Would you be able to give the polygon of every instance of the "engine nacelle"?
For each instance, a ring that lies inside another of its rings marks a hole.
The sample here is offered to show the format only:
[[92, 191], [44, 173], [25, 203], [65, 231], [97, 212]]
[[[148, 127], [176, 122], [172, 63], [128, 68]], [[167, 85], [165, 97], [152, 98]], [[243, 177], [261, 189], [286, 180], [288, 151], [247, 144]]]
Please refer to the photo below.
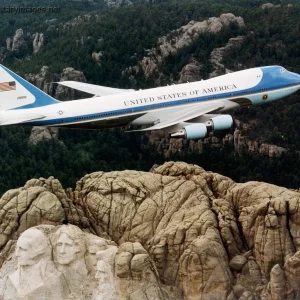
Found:
[[170, 135], [171, 137], [178, 138], [194, 139], [198, 139], [206, 137], [207, 133], [207, 127], [205, 124], [201, 123], [196, 123], [184, 127], [184, 129], [182, 129]]
[[198, 139], [206, 137], [209, 132], [215, 130], [222, 130], [231, 128], [233, 124], [233, 118], [229, 115], [222, 115], [214, 117], [204, 123], [196, 123], [185, 126], [184, 128], [176, 132], [171, 134], [170, 136], [174, 138], [175, 138]]
[[221, 115], [212, 118], [204, 124], [211, 130], [222, 130], [231, 128], [233, 124], [233, 118], [229, 115]]

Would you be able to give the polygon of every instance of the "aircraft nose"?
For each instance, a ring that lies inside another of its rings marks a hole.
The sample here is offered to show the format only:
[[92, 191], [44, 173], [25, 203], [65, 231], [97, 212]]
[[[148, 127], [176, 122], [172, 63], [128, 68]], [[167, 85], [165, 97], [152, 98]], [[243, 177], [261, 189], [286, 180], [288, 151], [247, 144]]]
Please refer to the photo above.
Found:
[[291, 83], [296, 84], [300, 84], [300, 74], [292, 72], [289, 72], [289, 77], [291, 81]]

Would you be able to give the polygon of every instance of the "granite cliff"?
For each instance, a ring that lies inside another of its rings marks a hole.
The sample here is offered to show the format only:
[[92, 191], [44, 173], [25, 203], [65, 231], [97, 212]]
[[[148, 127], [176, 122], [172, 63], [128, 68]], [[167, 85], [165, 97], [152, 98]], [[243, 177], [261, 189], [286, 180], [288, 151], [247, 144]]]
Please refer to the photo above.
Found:
[[[128, 171], [98, 172], [86, 175], [77, 182], [75, 189], [64, 189], [58, 180], [52, 177], [29, 180], [23, 187], [8, 191], [2, 197], [0, 203], [0, 244], [1, 250], [0, 293], [4, 299], [29, 299], [37, 294], [42, 299], [53, 299], [59, 295], [63, 299], [280, 299], [298, 299], [300, 295], [299, 285], [300, 229], [299, 192], [261, 182], [237, 183], [222, 175], [206, 171], [196, 165], [168, 162], [147, 172]], [[37, 278], [32, 286], [28, 278]], [[39, 247], [29, 251], [37, 242]]]

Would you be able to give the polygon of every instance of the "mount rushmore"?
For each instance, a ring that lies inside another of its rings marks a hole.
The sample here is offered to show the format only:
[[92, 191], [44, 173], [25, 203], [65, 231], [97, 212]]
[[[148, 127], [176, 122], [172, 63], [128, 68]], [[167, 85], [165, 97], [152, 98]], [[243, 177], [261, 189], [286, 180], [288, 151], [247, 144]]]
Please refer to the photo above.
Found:
[[59, 181], [53, 177], [28, 180], [24, 187], [7, 191], [0, 200], [0, 299], [8, 300], [17, 299], [102, 299], [137, 299], [189, 299], [298, 299], [300, 295], [299, 281], [300, 275], [300, 229], [299, 192], [261, 182], [236, 183], [227, 177], [203, 170], [200, 166], [177, 162], [168, 162], [163, 165], [154, 167], [150, 172], [127, 171], [97, 172], [86, 175], [78, 181], [75, 189], [63, 189]]

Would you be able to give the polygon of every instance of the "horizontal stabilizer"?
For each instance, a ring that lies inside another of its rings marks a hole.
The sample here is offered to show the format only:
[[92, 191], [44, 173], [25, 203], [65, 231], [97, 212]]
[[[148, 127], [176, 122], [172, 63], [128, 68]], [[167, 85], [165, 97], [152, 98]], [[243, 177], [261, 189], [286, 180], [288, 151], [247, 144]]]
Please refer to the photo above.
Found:
[[4, 111], [6, 112], [2, 112], [2, 119], [0, 123], [0, 126], [18, 124], [33, 121], [42, 119], [46, 117], [45, 115], [37, 114], [28, 114], [22, 115], [12, 114], [10, 113], [15, 111]]
[[[153, 126], [143, 129], [137, 130], [133, 130], [130, 132], [139, 131], [145, 131], [158, 130], [162, 129], [178, 124], [188, 121], [201, 116], [208, 113], [221, 109], [225, 107], [224, 103], [219, 101], [214, 101], [212, 102], [200, 104], [196, 104], [188, 107], [184, 109], [184, 108], [178, 111], [180, 112], [173, 114], [161, 122], [158, 123]], [[131, 131], [126, 131], [129, 132]]]
[[71, 81], [63, 81], [61, 82], [57, 82], [58, 84], [74, 89], [91, 94], [99, 96], [103, 96], [115, 94], [126, 93], [124, 92], [135, 91], [132, 89], [121, 89], [108, 87], [95, 85], [81, 82]]

